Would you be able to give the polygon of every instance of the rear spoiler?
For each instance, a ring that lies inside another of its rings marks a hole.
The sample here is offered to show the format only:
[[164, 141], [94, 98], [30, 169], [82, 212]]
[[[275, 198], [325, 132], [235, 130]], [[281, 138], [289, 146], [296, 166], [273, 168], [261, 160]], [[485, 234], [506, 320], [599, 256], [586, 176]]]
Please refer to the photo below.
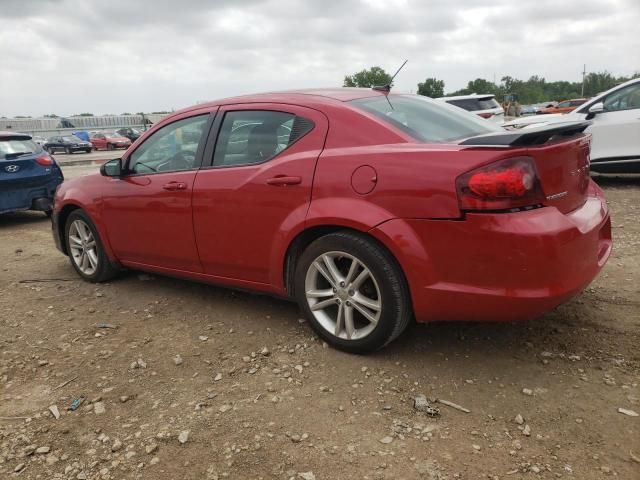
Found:
[[459, 142], [460, 145], [495, 147], [523, 147], [541, 145], [548, 141], [553, 137], [569, 137], [575, 135], [584, 131], [593, 122], [587, 121], [571, 121], [569, 122], [562, 122], [518, 130], [492, 133], [472, 137]]

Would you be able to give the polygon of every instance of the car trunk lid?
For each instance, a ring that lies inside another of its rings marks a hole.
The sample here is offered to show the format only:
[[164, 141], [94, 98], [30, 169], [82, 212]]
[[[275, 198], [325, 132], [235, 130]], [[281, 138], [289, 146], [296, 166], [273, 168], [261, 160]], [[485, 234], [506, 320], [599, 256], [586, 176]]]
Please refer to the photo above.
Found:
[[582, 132], [589, 126], [591, 122], [566, 122], [561, 124], [549, 125], [523, 131], [492, 133], [464, 140], [459, 144], [483, 148], [504, 147], [510, 155], [517, 156], [525, 155], [533, 158], [545, 198], [544, 204], [558, 208], [564, 214], [581, 207], [586, 200], [589, 183], [589, 157], [591, 136]]
[[43, 154], [32, 154], [20, 156], [16, 158], [0, 159], [0, 189], [5, 190], [19, 188], [32, 187], [41, 185], [49, 181], [53, 166], [42, 166], [36, 162], [36, 158]]

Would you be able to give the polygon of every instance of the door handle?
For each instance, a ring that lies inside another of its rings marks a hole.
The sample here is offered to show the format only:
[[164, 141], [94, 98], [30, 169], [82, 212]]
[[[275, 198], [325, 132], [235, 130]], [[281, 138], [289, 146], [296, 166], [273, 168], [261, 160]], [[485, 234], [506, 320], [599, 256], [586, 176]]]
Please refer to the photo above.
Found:
[[177, 182], [173, 181], [175, 182], [170, 182], [164, 185], [163, 186], [162, 188], [169, 191], [185, 190], [187, 188], [187, 184], [183, 182]]
[[269, 179], [265, 182], [269, 185], [276, 186], [299, 185], [302, 181], [302, 178], [298, 176], [291, 176], [279, 175]]

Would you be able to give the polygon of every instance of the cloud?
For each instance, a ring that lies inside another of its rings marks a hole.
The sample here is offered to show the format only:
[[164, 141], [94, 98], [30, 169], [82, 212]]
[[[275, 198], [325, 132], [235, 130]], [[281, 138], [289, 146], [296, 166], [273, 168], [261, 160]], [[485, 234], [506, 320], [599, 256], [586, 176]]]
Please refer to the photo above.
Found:
[[89, 111], [97, 114], [180, 108], [202, 100], [269, 90], [315, 87], [340, 86], [345, 75], [376, 64], [393, 73], [406, 57], [410, 62], [396, 81], [396, 88], [415, 91], [417, 83], [432, 75], [445, 80], [448, 91], [463, 87], [469, 79], [509, 76], [525, 78], [536, 73], [550, 80], [578, 80], [584, 62], [590, 71], [608, 70], [618, 75], [628, 75], [640, 69], [640, 37], [636, 31], [640, 20], [639, 0], [542, 0], [514, 2], [510, 0], [238, 0], [138, 0], [87, 1], [83, 0], [2, 0], [0, 46], [2, 69], [0, 96], [0, 115], [57, 113], [63, 115]]

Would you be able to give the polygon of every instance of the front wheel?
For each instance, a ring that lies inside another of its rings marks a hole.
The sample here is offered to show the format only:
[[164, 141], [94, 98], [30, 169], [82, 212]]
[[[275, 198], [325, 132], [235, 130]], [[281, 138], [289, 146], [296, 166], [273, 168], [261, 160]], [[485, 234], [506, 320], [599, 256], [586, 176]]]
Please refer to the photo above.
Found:
[[115, 149], [115, 146], [114, 145], [109, 143], [108, 145], [107, 143], [107, 150], [109, 150], [110, 151]]
[[296, 265], [295, 286], [296, 299], [314, 329], [320, 337], [336, 348], [353, 353], [365, 353], [377, 350], [397, 338], [405, 329], [412, 317], [411, 301], [404, 275], [396, 261], [386, 249], [366, 235], [346, 231], [329, 234], [312, 242], [303, 253]]
[[73, 153], [71, 148], [70, 147], [66, 147], [65, 150], [66, 153], [70, 155]]
[[92, 282], [103, 282], [112, 278], [118, 273], [118, 269], [112, 264], [107, 256], [100, 238], [94, 225], [86, 213], [81, 210], [75, 210], [68, 216], [65, 228], [65, 239], [67, 250], [72, 266], [83, 279]]

